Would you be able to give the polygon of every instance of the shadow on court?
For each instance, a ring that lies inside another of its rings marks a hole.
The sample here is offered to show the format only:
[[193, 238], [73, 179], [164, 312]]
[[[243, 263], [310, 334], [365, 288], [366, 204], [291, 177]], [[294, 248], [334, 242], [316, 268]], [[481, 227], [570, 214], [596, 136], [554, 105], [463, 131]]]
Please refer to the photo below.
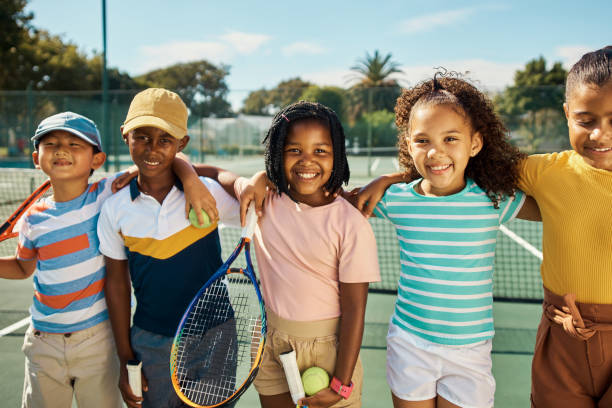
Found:
[[[529, 407], [530, 367], [536, 329], [540, 318], [541, 308], [538, 304], [529, 304], [496, 302], [494, 306], [495, 321], [497, 334], [494, 340], [493, 371], [497, 381], [497, 389], [495, 403], [496, 408]], [[365, 374], [363, 396], [363, 407], [391, 407], [391, 399], [385, 376], [385, 338], [388, 320], [392, 313], [395, 296], [383, 294], [369, 294], [366, 316], [366, 330], [361, 353]], [[24, 367], [24, 359], [21, 349], [25, 327], [0, 338], [0, 359], [5, 367], [0, 374], [0, 390], [1, 406], [14, 407], [20, 406]], [[5, 281], [0, 286], [0, 329], [25, 317], [32, 297], [32, 281]], [[237, 405], [238, 408], [247, 408], [259, 406], [257, 394], [252, 386], [243, 396]]]

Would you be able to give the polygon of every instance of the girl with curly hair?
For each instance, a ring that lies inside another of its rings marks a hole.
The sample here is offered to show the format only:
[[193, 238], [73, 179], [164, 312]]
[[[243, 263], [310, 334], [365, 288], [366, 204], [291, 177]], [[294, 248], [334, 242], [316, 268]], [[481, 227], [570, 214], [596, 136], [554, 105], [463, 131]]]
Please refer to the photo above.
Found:
[[366, 214], [385, 218], [395, 225], [400, 246], [401, 274], [398, 287], [398, 295], [387, 338], [387, 378], [395, 407], [492, 407], [494, 400], [495, 381], [491, 371], [491, 351], [493, 334], [493, 272], [496, 238], [499, 226], [515, 217], [539, 220], [539, 211], [533, 200], [517, 189], [518, 165], [525, 156], [509, 143], [506, 130], [486, 96], [464, 79], [436, 74], [433, 79], [403, 91], [396, 104], [396, 123], [399, 130], [399, 159], [406, 172], [379, 177], [360, 191], [355, 204]]

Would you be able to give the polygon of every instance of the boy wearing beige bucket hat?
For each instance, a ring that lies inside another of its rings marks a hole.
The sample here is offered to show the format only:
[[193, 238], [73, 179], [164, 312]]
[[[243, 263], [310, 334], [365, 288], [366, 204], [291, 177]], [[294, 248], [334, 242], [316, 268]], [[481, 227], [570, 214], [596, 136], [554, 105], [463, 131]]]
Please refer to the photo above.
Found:
[[[130, 186], [111, 197], [103, 206], [98, 223], [100, 250], [105, 256], [107, 271], [105, 292], [121, 368], [119, 386], [124, 400], [129, 407], [183, 407], [171, 384], [168, 368], [173, 337], [184, 311], [197, 291], [222, 264], [217, 223], [219, 219], [225, 224], [239, 226], [239, 208], [236, 200], [226, 192], [233, 191], [234, 174], [211, 167], [212, 173], [201, 173], [223, 180], [223, 186], [210, 178], [190, 178], [186, 183], [200, 184], [201, 188], [208, 189], [217, 207], [212, 209], [204, 208], [213, 223], [205, 228], [195, 228], [185, 217], [186, 202], [183, 192], [183, 185], [173, 172], [172, 164], [174, 159], [186, 146], [189, 140], [187, 133], [188, 109], [176, 93], [163, 89], [151, 88], [141, 92], [134, 97], [121, 130], [125, 142], [129, 147], [131, 157], [139, 170], [138, 178], [131, 181]], [[143, 398], [136, 397], [128, 384], [126, 362], [134, 359], [142, 361]], [[133, 287], [137, 303], [132, 326], [130, 329], [130, 294]]]

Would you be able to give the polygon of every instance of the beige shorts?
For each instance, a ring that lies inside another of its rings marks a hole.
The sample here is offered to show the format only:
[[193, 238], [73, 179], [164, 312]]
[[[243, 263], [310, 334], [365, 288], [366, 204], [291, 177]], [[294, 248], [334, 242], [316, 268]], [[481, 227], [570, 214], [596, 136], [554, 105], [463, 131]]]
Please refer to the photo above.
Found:
[[[267, 337], [262, 360], [254, 385], [260, 395], [276, 395], [289, 392], [288, 386], [280, 360], [279, 355], [290, 350], [295, 350], [298, 367], [301, 372], [313, 366], [319, 366], [329, 373], [334, 374], [338, 342], [337, 335], [339, 324], [339, 319], [331, 319], [318, 321], [302, 322], [286, 320], [276, 315], [267, 308]], [[332, 407], [360, 407], [363, 376], [363, 370], [360, 357], [359, 356], [353, 373], [352, 380], [354, 387], [353, 391], [347, 400], [343, 399]]]
[[22, 349], [25, 355], [25, 375], [22, 408], [36, 407], [71, 407], [74, 396], [79, 407], [119, 408], [123, 406], [118, 386], [119, 365], [110, 324], [108, 320], [90, 328], [70, 333], [60, 334], [41, 332], [30, 326], [26, 332]]

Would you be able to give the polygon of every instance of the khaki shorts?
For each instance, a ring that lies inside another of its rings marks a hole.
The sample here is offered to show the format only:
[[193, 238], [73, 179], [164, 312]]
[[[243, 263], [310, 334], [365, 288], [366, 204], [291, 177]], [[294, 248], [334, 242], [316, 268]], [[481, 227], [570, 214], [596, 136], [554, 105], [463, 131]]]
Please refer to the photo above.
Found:
[[119, 365], [110, 324], [107, 320], [90, 328], [70, 333], [57, 334], [37, 331], [31, 325], [26, 332], [22, 349], [25, 355], [25, 375], [22, 407], [28, 408], [35, 407], [71, 407], [74, 396], [79, 407], [96, 408], [122, 407], [122, 399], [118, 387]]
[[[339, 319], [334, 319], [306, 322], [297, 322], [284, 319], [276, 315], [267, 308], [267, 337], [262, 360], [254, 385], [260, 395], [276, 395], [289, 392], [288, 386], [280, 360], [279, 354], [295, 349], [298, 367], [301, 372], [313, 366], [319, 366], [329, 373], [334, 374], [338, 342], [337, 335], [339, 324]], [[354, 387], [353, 391], [347, 400], [343, 399], [332, 407], [360, 407], [363, 376], [363, 370], [360, 357], [359, 356], [353, 373], [352, 380]]]

